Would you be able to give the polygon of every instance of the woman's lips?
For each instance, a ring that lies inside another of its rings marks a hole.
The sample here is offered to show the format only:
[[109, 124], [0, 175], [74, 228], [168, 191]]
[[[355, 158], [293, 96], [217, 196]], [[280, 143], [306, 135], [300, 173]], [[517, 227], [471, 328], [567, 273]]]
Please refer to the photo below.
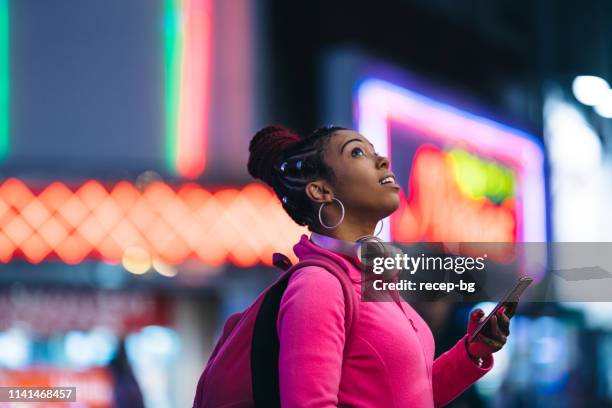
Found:
[[399, 190], [400, 186], [396, 183], [395, 178], [393, 174], [389, 174], [379, 180], [379, 184], [386, 187], [398, 188]]

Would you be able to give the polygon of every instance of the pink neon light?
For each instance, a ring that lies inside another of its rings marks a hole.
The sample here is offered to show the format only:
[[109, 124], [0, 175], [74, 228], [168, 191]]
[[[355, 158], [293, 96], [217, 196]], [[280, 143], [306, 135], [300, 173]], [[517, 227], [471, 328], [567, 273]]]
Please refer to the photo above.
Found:
[[212, 0], [184, 0], [183, 12], [185, 37], [183, 59], [181, 66], [180, 93], [178, 125], [177, 170], [181, 176], [192, 179], [197, 178], [204, 170], [206, 163], [206, 152], [209, 120], [208, 115], [210, 100], [211, 45], [212, 35]]
[[[512, 165], [517, 170], [518, 178], [517, 204], [516, 211], [519, 241], [528, 242], [546, 242], [543, 154], [537, 144], [525, 137], [526, 134], [488, 119], [474, 115], [381, 80], [369, 79], [361, 84], [358, 91], [358, 115], [359, 131], [368, 137], [379, 151], [390, 153], [390, 121], [395, 121], [435, 138], [457, 144], [468, 145], [472, 151], [485, 155]], [[389, 222], [383, 232], [385, 238], [390, 239]]]

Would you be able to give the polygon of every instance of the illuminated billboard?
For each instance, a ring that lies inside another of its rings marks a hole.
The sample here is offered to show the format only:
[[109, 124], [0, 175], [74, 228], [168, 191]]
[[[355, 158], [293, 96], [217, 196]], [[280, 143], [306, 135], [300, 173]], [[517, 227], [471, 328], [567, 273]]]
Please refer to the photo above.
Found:
[[370, 77], [359, 82], [354, 93], [354, 109], [356, 128], [374, 144], [379, 153], [391, 157], [392, 169], [404, 191], [400, 207], [392, 216], [383, 233], [385, 237], [400, 242], [430, 241], [435, 242], [545, 242], [547, 238], [544, 159], [543, 149], [534, 137], [522, 131], [466, 111], [385, 80]]

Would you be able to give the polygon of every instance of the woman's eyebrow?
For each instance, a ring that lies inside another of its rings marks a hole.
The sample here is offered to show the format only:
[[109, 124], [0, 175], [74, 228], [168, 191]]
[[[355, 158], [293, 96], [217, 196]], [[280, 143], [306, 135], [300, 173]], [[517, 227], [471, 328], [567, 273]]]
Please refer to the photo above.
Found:
[[354, 138], [345, 142], [342, 146], [340, 152], [341, 154], [343, 151], [343, 150], [348, 143], [355, 141], [362, 142], [363, 144], [363, 140], [362, 140], [358, 138]]

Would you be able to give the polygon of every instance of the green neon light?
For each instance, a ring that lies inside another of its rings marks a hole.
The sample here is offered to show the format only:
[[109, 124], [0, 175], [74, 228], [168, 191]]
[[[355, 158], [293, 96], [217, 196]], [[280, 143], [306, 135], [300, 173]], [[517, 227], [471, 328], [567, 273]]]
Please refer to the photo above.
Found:
[[176, 164], [178, 133], [178, 118], [180, 94], [180, 81], [183, 41], [183, 36], [181, 20], [182, 18], [182, 0], [165, 0], [164, 9], [165, 24], [164, 31], [165, 84], [165, 121], [166, 143], [166, 162], [167, 166], [171, 171], [176, 172]]
[[510, 169], [493, 161], [484, 160], [463, 150], [457, 149], [453, 149], [448, 154], [453, 167], [455, 178], [461, 191], [468, 196], [476, 199], [484, 197], [496, 203], [499, 203], [506, 199], [514, 196], [516, 189], [516, 182], [514, 172]]
[[9, 5], [9, 0], [0, 0], [0, 160], [6, 159], [9, 149], [10, 139], [10, 28]]

